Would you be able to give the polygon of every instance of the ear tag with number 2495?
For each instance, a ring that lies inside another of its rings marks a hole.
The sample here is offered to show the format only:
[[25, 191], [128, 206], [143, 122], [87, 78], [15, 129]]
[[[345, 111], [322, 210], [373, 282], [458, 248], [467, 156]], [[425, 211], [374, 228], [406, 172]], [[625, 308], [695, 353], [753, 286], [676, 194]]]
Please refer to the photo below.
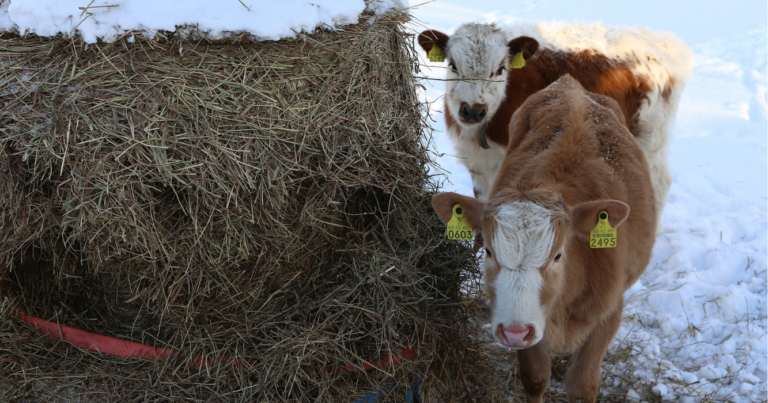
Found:
[[597, 224], [590, 232], [590, 248], [615, 248], [617, 244], [617, 234], [616, 229], [612, 228], [608, 220], [608, 213], [605, 211], [601, 211], [598, 216], [599, 220]]
[[470, 225], [464, 220], [464, 211], [460, 203], [453, 206], [451, 219], [448, 221], [446, 233], [448, 239], [457, 240], [471, 240], [473, 235], [473, 231]]

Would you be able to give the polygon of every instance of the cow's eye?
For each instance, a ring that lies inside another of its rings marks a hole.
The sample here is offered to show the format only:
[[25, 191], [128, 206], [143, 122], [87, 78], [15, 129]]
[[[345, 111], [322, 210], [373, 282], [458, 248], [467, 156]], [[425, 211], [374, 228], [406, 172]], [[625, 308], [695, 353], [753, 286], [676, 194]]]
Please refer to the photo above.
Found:
[[492, 257], [490, 250], [486, 248], [485, 250], [486, 254], [488, 257]]
[[448, 66], [453, 70], [451, 71], [457, 72], [457, 68], [456, 66], [453, 62], [449, 62], [449, 65]]
[[500, 66], [496, 72], [495, 74], [497, 75], [501, 75], [505, 69], [505, 67], [504, 66]]
[[555, 256], [554, 260], [555, 262], [559, 261], [561, 257], [561, 253], [559, 253]]

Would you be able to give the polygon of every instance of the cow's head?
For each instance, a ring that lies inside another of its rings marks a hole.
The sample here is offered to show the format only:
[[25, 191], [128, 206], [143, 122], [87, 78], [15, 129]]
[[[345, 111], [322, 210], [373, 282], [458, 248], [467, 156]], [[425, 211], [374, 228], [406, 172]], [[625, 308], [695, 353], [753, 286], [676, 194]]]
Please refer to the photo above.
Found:
[[[482, 231], [485, 242], [485, 284], [492, 311], [492, 332], [497, 341], [510, 348], [523, 349], [539, 343], [544, 335], [548, 315], [558, 297], [567, 286], [564, 281], [569, 255], [580, 253], [579, 248], [589, 249], [588, 239], [589, 231], [595, 227], [601, 211], [608, 211], [610, 224], [616, 229], [629, 214], [629, 206], [622, 202], [614, 200], [602, 200], [583, 203], [570, 208], [565, 206], [558, 194], [542, 189], [529, 189], [523, 192], [515, 189], [506, 189], [495, 193], [486, 204], [474, 198], [452, 193], [441, 193], [434, 196], [432, 202], [435, 209], [446, 223], [451, 217], [454, 204], [461, 204], [464, 210], [464, 219], [477, 231]], [[573, 236], [578, 236], [577, 245], [566, 249], [568, 239]]]
[[493, 24], [468, 23], [460, 26], [452, 37], [435, 30], [427, 30], [418, 35], [418, 44], [428, 53], [435, 47], [442, 49], [449, 67], [446, 85], [446, 103], [448, 111], [461, 126], [469, 128], [474, 127], [487, 120], [496, 112], [504, 99], [509, 59], [521, 51], [525, 60], [536, 54], [539, 44], [535, 39], [523, 36], [508, 41], [507, 35]]

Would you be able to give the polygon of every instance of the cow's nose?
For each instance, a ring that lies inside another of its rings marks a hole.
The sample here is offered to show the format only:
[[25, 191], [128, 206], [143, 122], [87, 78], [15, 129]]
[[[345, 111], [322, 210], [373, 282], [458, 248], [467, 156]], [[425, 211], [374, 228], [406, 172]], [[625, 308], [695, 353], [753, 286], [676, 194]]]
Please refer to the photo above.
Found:
[[460, 117], [467, 121], [476, 122], [480, 122], [485, 118], [487, 110], [487, 106], [482, 104], [474, 104], [470, 106], [466, 103], [462, 103], [460, 110]]
[[500, 323], [497, 328], [497, 337], [502, 344], [508, 347], [521, 349], [529, 347], [529, 343], [534, 337], [535, 331], [532, 325], [521, 326], [517, 325], [504, 326]]

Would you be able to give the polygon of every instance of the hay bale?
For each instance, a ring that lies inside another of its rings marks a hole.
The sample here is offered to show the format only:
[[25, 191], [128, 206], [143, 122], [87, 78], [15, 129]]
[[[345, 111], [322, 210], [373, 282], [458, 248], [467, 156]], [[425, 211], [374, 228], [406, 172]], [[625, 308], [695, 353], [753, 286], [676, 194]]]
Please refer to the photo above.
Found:
[[[401, 386], [418, 374], [424, 377], [423, 393], [441, 402], [470, 392], [461, 370], [483, 361], [473, 355], [460, 284], [477, 278], [475, 257], [467, 247], [441, 240], [444, 228], [428, 202], [438, 184], [427, 172], [432, 163], [424, 145], [429, 141], [412, 77], [417, 61], [401, 15], [367, 17], [340, 32], [318, 32], [300, 39], [258, 43], [243, 35], [215, 42], [184, 30], [150, 39], [137, 35], [88, 46], [81, 40], [0, 33], [0, 287], [6, 307], [98, 333], [208, 357], [241, 360], [255, 365], [234, 370], [230, 361], [214, 361], [212, 368], [194, 369], [180, 359], [154, 362], [113, 358], [44, 339], [3, 313], [0, 341], [0, 401], [166, 401], [170, 400], [347, 401], [392, 375]], [[418, 346], [418, 358], [384, 370], [345, 375], [324, 369], [375, 360], [409, 346]]]

